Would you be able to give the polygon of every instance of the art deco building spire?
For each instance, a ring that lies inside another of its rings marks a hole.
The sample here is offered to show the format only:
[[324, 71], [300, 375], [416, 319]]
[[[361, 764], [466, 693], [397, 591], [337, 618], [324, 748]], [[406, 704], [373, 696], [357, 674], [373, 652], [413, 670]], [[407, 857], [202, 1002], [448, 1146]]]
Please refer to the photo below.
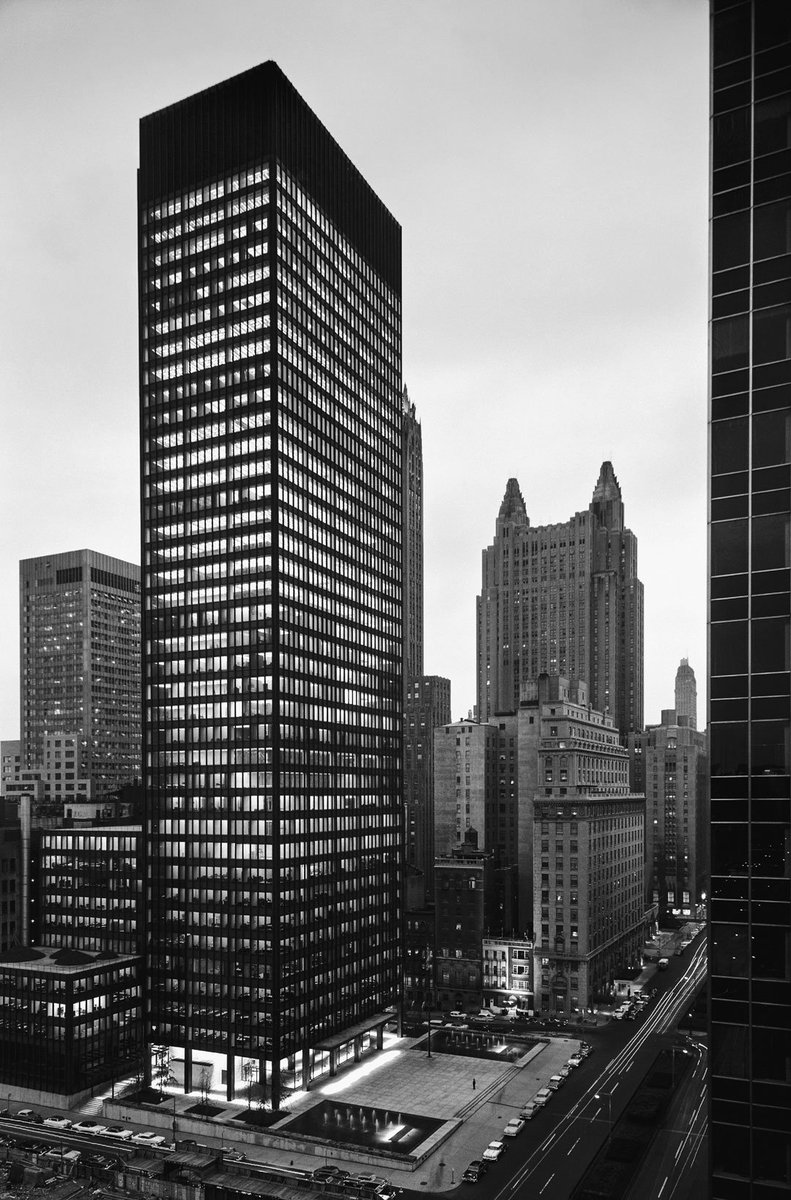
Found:
[[508, 480], [504, 497], [499, 510], [496, 527], [498, 535], [506, 525], [529, 528], [529, 521], [524, 500], [517, 479], [512, 477]]
[[601, 523], [610, 529], [622, 529], [624, 525], [624, 511], [621, 490], [611, 462], [606, 460], [602, 465], [598, 481], [594, 490], [591, 505], [591, 510]]

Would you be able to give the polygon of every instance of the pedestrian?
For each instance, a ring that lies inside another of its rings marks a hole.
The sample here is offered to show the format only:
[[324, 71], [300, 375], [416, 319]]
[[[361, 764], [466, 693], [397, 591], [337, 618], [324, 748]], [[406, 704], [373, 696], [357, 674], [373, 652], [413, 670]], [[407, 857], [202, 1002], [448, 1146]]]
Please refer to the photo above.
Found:
[[472, 1089], [475, 1090], [476, 1090], [476, 1080], [473, 1076], [472, 1083]]

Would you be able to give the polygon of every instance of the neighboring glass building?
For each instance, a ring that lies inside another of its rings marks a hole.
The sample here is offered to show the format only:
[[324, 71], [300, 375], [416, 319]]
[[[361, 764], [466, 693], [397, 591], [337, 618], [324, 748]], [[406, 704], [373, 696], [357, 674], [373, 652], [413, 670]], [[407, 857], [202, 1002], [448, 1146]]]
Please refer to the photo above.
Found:
[[714, 0], [712, 7], [712, 200], [710, 604], [711, 902], [710, 955], [711, 1146], [712, 1200], [788, 1196], [791, 1177], [791, 852], [789, 732], [791, 583], [789, 549], [791, 462], [791, 6], [781, 0]]
[[[25, 771], [40, 769], [51, 776], [46, 794], [61, 803], [89, 793], [95, 799], [141, 776], [140, 672], [140, 570], [136, 565], [85, 549], [20, 561], [21, 769]], [[47, 773], [47, 747], [58, 749], [57, 734], [77, 735], [79, 741], [69, 757], [64, 753], [62, 767]]]
[[287, 1089], [306, 1085], [328, 1057], [343, 1058], [343, 1042], [378, 1024], [399, 993], [402, 852], [402, 525], [401, 228], [274, 63], [269, 62], [142, 120], [139, 182], [146, 773], [150, 911], [150, 1035], [159, 1044], [183, 1048], [185, 1089], [193, 1087], [193, 1054], [210, 1061], [229, 1098], [243, 1080], [256, 1079], [275, 1108]]
[[0, 1068], [6, 1095], [15, 1087], [46, 1099], [48, 1093], [68, 1097], [70, 1103], [88, 1098], [96, 1087], [115, 1077], [131, 1074], [140, 1067], [143, 1044], [141, 958], [107, 952], [92, 955], [79, 950], [25, 946], [0, 953]]
[[142, 952], [143, 936], [142, 904], [143, 880], [140, 826], [131, 826], [46, 830], [40, 834], [40, 866], [37, 887], [39, 940], [49, 947], [134, 955]]

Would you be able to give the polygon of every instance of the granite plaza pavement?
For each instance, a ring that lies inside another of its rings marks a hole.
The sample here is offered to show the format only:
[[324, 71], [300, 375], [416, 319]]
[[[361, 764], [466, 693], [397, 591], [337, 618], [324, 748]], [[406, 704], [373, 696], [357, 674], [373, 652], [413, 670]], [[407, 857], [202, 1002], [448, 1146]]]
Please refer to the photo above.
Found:
[[[374, 1172], [400, 1187], [437, 1193], [459, 1185], [463, 1171], [472, 1159], [480, 1158], [489, 1141], [500, 1137], [506, 1124], [580, 1046], [579, 1036], [534, 1036], [535, 1041], [516, 1062], [470, 1057], [412, 1048], [425, 1037], [409, 1038], [386, 1035], [383, 1050], [340, 1069], [338, 1075], [315, 1084], [308, 1093], [298, 1093], [288, 1103], [288, 1116], [267, 1129], [255, 1132], [225, 1123], [245, 1109], [245, 1104], [225, 1104], [223, 1117], [210, 1121], [191, 1119], [186, 1109], [194, 1103], [194, 1097], [168, 1097], [167, 1113], [146, 1114], [148, 1126], [169, 1132], [174, 1114], [178, 1122], [178, 1136], [243, 1149], [251, 1160], [311, 1169], [330, 1163], [354, 1172]], [[428, 1116], [444, 1123], [418, 1147], [417, 1154], [425, 1155], [415, 1168], [326, 1140], [309, 1142], [297, 1135], [281, 1141], [277, 1134], [288, 1135], [288, 1122], [323, 1100]], [[140, 1113], [119, 1100], [104, 1104], [104, 1119], [140, 1121]]]
[[[414, 1170], [383, 1161], [367, 1166], [345, 1160], [342, 1149], [329, 1145], [321, 1160], [355, 1170], [376, 1172], [401, 1187], [437, 1192], [459, 1184], [463, 1171], [471, 1160], [480, 1157], [488, 1142], [501, 1136], [504, 1127], [579, 1047], [579, 1038], [557, 1036], [536, 1042], [517, 1063], [439, 1053], [410, 1049], [419, 1039], [402, 1038], [387, 1045], [381, 1053], [388, 1057], [379, 1070], [366, 1063], [367, 1073], [355, 1079], [355, 1067], [348, 1068], [348, 1085], [344, 1087], [344, 1075], [318, 1086], [291, 1108], [294, 1115], [320, 1098], [422, 1114], [458, 1123], [450, 1135], [439, 1140], [447, 1127], [427, 1140], [435, 1147]], [[316, 1155], [293, 1154], [294, 1165], [316, 1166]]]

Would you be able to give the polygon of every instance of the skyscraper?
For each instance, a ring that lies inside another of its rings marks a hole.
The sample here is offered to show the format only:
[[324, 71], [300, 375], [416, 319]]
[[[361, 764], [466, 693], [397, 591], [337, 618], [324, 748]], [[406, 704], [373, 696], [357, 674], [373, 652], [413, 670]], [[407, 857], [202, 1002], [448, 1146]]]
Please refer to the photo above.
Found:
[[531, 528], [517, 480], [509, 480], [497, 519], [494, 543], [483, 552], [482, 590], [477, 603], [477, 699], [479, 720], [517, 709], [523, 684], [536, 680], [541, 673], [580, 679], [588, 683], [593, 707], [612, 716], [622, 735], [643, 725], [643, 587], [637, 576], [637, 537], [625, 527], [621, 491], [610, 462], [603, 463], [589, 508], [563, 523]]
[[697, 690], [695, 674], [687, 659], [683, 657], [677, 670], [675, 682], [675, 710], [677, 718], [686, 718], [689, 729], [697, 730]]
[[58, 799], [76, 798], [79, 780], [89, 781], [92, 795], [97, 797], [139, 777], [141, 769], [140, 689], [140, 572], [137, 566], [87, 549], [24, 560], [20, 564], [21, 769], [44, 768], [48, 738], [55, 750], [58, 733], [79, 736], [73, 763], [65, 762], [52, 781]]
[[409, 682], [423, 676], [423, 638], [424, 616], [423, 581], [423, 476], [422, 433], [420, 423], [417, 419], [415, 407], [404, 387], [403, 398], [403, 424], [402, 447], [403, 477], [403, 518], [404, 602], [403, 606], [404, 678], [405, 694]]
[[680, 716], [672, 710], [662, 710], [661, 723], [628, 735], [632, 790], [646, 796], [646, 903], [658, 905], [661, 920], [669, 914], [696, 916], [703, 891], [708, 891], [708, 763], [706, 734], [695, 730], [686, 716]]
[[345, 1044], [381, 1028], [398, 991], [401, 857], [402, 545], [401, 227], [275, 64], [268, 62], [142, 120], [139, 182], [142, 446], [144, 546], [147, 832], [151, 897], [149, 962], [152, 1039], [183, 1051], [185, 1088], [193, 1086], [193, 1054], [210, 1063], [232, 1097], [240, 1079], [259, 1081], [276, 1108], [284, 1090], [334, 1068]]
[[402, 459], [403, 465], [403, 508], [404, 680], [404, 837], [405, 861], [421, 872], [426, 896], [433, 897], [434, 879], [434, 818], [433, 753], [435, 728], [450, 721], [450, 679], [424, 675], [424, 623], [423, 478], [422, 433], [415, 409], [405, 386], [403, 396]]
[[791, 429], [791, 5], [772, 0], [712, 0], [711, 242], [710, 535], [710, 590], [709, 619], [711, 800], [710, 1019], [710, 1129], [712, 1200], [787, 1195], [791, 1184], [791, 849], [789, 733], [791, 584], [789, 550]]
[[410, 680], [407, 687], [404, 717], [404, 774], [405, 860], [422, 873], [426, 896], [433, 897], [435, 845], [434, 832], [435, 822], [433, 759], [434, 755], [435, 729], [449, 723], [451, 718], [451, 685], [449, 679], [435, 676], [421, 676]]

